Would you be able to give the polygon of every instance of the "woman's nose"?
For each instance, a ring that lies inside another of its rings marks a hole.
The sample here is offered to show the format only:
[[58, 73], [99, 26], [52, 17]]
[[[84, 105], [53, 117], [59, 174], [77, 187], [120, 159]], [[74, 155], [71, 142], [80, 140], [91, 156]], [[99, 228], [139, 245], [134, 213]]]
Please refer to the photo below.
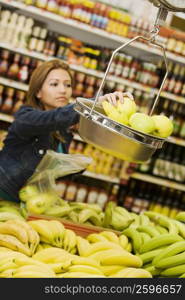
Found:
[[66, 92], [66, 88], [65, 85], [60, 85], [59, 90], [61, 93], [65, 93]]

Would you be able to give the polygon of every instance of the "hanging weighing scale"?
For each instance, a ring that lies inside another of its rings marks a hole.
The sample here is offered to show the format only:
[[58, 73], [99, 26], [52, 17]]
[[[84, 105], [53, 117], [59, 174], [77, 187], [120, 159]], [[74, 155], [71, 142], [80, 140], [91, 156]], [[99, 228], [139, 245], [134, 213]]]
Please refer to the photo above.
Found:
[[102, 80], [94, 101], [84, 98], [77, 97], [74, 109], [80, 114], [79, 130], [79, 134], [84, 141], [103, 151], [120, 159], [138, 163], [143, 163], [148, 161], [157, 149], [161, 149], [166, 139], [140, 132], [128, 126], [119, 123], [107, 117], [104, 113], [103, 107], [97, 102], [100, 95], [112, 62], [116, 54], [125, 47], [139, 39], [156, 46], [161, 49], [166, 69], [166, 72], [151, 109], [148, 115], [152, 115], [157, 103], [165, 81], [168, 74], [168, 69], [167, 60], [164, 47], [156, 42], [155, 38], [159, 32], [159, 28], [167, 18], [168, 11], [179, 12], [185, 12], [185, 0], [148, 0], [158, 8], [157, 16], [149, 38], [139, 35], [133, 38], [113, 51], [113, 52]]

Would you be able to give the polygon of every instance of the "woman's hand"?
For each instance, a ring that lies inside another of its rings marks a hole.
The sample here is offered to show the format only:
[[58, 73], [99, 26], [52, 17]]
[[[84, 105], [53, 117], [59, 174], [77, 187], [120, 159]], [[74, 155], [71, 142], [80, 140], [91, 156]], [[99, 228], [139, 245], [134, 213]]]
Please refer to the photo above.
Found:
[[106, 100], [111, 104], [114, 105], [116, 105], [119, 99], [122, 104], [124, 101], [124, 97], [127, 97], [131, 99], [131, 100], [135, 100], [134, 99], [131, 93], [129, 92], [125, 92], [125, 93], [117, 91], [116, 92], [103, 95], [98, 98], [98, 102], [100, 103]]

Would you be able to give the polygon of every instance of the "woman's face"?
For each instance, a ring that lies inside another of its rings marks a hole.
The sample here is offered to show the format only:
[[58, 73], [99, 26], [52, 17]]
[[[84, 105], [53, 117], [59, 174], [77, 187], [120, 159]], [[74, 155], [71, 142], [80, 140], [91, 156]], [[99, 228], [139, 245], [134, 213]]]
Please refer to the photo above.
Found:
[[66, 70], [60, 69], [54, 69], [49, 73], [44, 82], [40, 90], [37, 95], [46, 110], [54, 109], [60, 107], [67, 105], [72, 94], [72, 87], [71, 78], [69, 74]]

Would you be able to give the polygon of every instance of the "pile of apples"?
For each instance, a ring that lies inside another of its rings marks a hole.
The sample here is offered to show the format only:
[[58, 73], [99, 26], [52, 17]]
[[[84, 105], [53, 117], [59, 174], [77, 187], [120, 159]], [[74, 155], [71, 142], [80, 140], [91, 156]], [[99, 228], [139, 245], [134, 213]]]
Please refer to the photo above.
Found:
[[105, 100], [102, 104], [105, 114], [111, 119], [117, 122], [130, 127], [140, 132], [160, 137], [161, 138], [167, 138], [172, 134], [173, 130], [173, 124], [171, 120], [166, 116], [162, 114], [150, 116], [144, 113], [137, 112], [137, 106], [134, 100], [124, 96], [124, 101], [122, 104], [119, 99], [116, 106], [112, 104]]

